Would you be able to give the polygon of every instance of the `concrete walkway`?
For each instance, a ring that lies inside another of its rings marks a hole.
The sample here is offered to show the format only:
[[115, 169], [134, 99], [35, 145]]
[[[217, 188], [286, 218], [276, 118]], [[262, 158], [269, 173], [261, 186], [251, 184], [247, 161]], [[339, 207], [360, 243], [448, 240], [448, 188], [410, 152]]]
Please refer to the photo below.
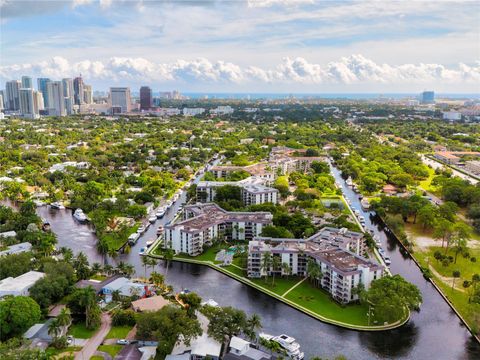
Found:
[[77, 353], [74, 360], [83, 360], [90, 359], [94, 355], [98, 348], [101, 344], [111, 328], [111, 316], [107, 313], [103, 313], [101, 317], [101, 324], [100, 328], [87, 342], [84, 346], [82, 350]]
[[302, 283], [308, 278], [306, 277], [305, 277], [293, 286], [290, 288], [285, 292], [280, 296], [283, 297], [284, 297], [291, 291]]

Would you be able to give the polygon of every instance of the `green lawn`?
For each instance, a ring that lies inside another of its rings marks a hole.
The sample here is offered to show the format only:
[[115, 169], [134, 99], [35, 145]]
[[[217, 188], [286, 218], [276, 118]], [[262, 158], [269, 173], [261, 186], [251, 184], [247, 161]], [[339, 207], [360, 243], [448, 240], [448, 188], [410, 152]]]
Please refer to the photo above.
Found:
[[73, 346], [63, 349], [56, 349], [52, 347], [48, 347], [45, 351], [46, 354], [52, 357], [61, 354], [65, 355], [65, 356], [73, 353], [82, 349], [82, 347], [78, 346]]
[[106, 241], [110, 249], [111, 248], [112, 248], [116, 250], [123, 246], [126, 241], [131, 234], [136, 232], [141, 224], [136, 223], [133, 227], [129, 228], [125, 238], [117, 236], [119, 235], [115, 233], [108, 233], [103, 236], [102, 239]]
[[265, 282], [265, 279], [249, 279], [254, 283], [281, 296], [289, 289], [296, 284], [301, 280], [301, 278], [295, 277], [288, 278], [284, 278], [277, 276], [273, 285], [272, 284], [272, 277], [268, 277]]
[[96, 356], [92, 356], [89, 360], [104, 360], [104, 357], [103, 356], [99, 356], [95, 355]]
[[83, 339], [87, 339], [91, 337], [97, 330], [98, 329], [92, 330], [90, 330], [86, 328], [84, 323], [77, 323], [72, 325], [71, 325], [69, 329], [68, 334], [71, 335], [76, 338]]
[[431, 184], [435, 176], [435, 172], [432, 168], [428, 167], [427, 167], [429, 174], [429, 175], [426, 179], [419, 182], [419, 185], [422, 189], [434, 194], [437, 195], [439, 194], [439, 189]]
[[123, 346], [121, 345], [100, 345], [97, 350], [105, 352], [111, 355], [113, 358], [122, 350]]
[[232, 273], [233, 273], [240, 276], [245, 277], [246, 275], [245, 271], [234, 266], [230, 265], [231, 266], [222, 267], [225, 269]]
[[318, 314], [334, 320], [357, 325], [368, 325], [368, 316], [367, 318], [368, 306], [355, 304], [343, 306], [332, 300], [326, 292], [312, 285], [307, 281], [305, 281], [287, 294], [285, 298], [294, 302]]
[[102, 281], [108, 278], [107, 277], [107, 276], [102, 275], [98, 274], [96, 274], [92, 276], [91, 275], [90, 280], [93, 280]]
[[109, 332], [106, 337], [106, 339], [124, 339], [133, 327], [129, 326], [113, 326]]

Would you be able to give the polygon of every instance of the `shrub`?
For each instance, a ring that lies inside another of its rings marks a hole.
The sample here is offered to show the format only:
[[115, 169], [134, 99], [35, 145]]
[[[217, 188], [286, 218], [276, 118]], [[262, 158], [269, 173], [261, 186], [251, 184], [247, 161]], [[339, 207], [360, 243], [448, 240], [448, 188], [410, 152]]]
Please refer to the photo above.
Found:
[[475, 263], [477, 261], [476, 257], [471, 257], [470, 260], [471, 262]]
[[114, 312], [112, 319], [112, 324], [115, 326], [134, 326], [136, 323], [135, 312], [131, 310], [118, 310]]
[[442, 261], [442, 265], [445, 267], [447, 267], [450, 263], [451, 262], [447, 259], [443, 259]]

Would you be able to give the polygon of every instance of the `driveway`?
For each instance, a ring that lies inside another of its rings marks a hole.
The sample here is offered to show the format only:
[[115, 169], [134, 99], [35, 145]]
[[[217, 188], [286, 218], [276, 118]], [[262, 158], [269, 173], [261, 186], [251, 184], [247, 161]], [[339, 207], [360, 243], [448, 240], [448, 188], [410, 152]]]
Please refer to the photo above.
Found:
[[107, 313], [103, 313], [101, 317], [101, 325], [99, 330], [89, 339], [87, 341], [82, 350], [78, 352], [75, 356], [75, 360], [90, 359], [95, 353], [97, 349], [101, 344], [111, 328], [111, 316]]
[[132, 344], [128, 345], [127, 345], [116, 355], [115, 360], [140, 360], [142, 356], [142, 354], [138, 349], [136, 345]]

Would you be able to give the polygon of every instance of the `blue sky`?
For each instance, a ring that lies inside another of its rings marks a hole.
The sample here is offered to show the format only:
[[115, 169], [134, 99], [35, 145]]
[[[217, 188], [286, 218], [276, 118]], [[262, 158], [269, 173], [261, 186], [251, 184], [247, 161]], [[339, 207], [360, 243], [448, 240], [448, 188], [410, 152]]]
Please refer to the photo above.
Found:
[[0, 82], [26, 74], [56, 78], [74, 76], [80, 72], [96, 89], [105, 89], [112, 85], [138, 86], [145, 83], [159, 90], [176, 88], [185, 91], [310, 92], [414, 92], [429, 88], [445, 92], [480, 92], [480, 2], [412, 1], [345, 1], [283, 0], [192, 1], [88, 0], [52, 1], [0, 0]]

